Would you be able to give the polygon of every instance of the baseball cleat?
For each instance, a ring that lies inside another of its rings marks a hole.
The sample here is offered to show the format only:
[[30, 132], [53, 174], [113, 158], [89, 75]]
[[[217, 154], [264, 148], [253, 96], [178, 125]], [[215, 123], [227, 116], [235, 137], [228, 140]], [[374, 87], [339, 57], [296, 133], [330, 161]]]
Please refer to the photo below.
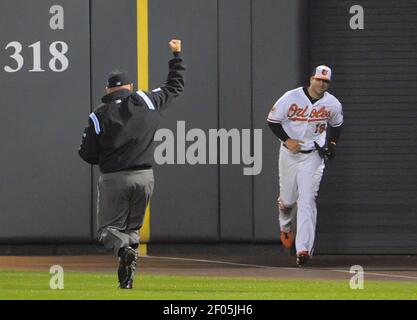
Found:
[[309, 255], [308, 251], [301, 251], [297, 253], [296, 263], [298, 267], [301, 267], [307, 263], [309, 259]]
[[294, 242], [294, 236], [292, 231], [286, 232], [281, 231], [280, 234], [280, 239], [282, 243], [285, 248], [290, 249], [292, 246]]
[[135, 272], [136, 268], [137, 260], [137, 254], [135, 250], [129, 246], [129, 247], [122, 248], [119, 257], [118, 277], [119, 283], [119, 289], [132, 289]]

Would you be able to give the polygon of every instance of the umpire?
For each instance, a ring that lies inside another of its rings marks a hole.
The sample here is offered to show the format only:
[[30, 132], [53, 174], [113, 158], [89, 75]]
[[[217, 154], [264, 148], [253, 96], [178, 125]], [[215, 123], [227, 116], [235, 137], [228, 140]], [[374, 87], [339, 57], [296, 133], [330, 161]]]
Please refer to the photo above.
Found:
[[99, 241], [107, 248], [111, 248], [119, 258], [118, 278], [120, 289], [132, 289], [137, 260], [137, 249], [139, 245], [139, 230], [142, 226], [146, 208], [152, 195], [154, 184], [154, 180], [152, 167], [155, 144], [154, 135], [160, 124], [162, 112], [166, 109], [173, 99], [183, 92], [184, 85], [183, 72], [185, 68], [181, 62], [181, 40], [170, 40], [169, 45], [174, 57], [169, 62], [169, 72], [167, 81], [164, 85], [150, 92], [138, 91], [133, 93], [133, 86], [126, 73], [119, 71], [114, 71], [109, 74], [106, 90], [107, 94], [102, 98], [102, 103], [90, 114], [88, 126], [84, 130], [80, 147], [78, 152], [82, 159], [91, 164], [98, 164], [101, 172], [98, 182], [97, 223]]

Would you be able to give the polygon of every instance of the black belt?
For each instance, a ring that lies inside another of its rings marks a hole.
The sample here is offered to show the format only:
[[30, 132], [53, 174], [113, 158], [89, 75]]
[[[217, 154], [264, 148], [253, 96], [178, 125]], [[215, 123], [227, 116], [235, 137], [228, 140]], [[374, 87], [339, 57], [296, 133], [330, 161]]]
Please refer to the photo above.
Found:
[[[299, 153], [306, 154], [308, 154], [316, 150], [314, 149], [310, 150], [300, 150]], [[284, 143], [283, 145], [284, 147], [288, 149], [288, 148]]]
[[145, 170], [150, 169], [153, 167], [150, 165], [137, 165], [139, 166], [135, 166], [127, 168], [122, 169], [119, 171], [130, 171]]

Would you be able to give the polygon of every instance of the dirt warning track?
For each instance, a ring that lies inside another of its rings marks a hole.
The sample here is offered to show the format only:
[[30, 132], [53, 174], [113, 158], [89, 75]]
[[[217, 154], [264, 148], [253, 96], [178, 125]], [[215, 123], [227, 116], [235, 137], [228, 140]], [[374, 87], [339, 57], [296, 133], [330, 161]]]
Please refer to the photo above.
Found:
[[[140, 257], [138, 271], [142, 274], [223, 277], [240, 277], [284, 279], [349, 280], [353, 275], [349, 272], [352, 265], [362, 265], [367, 280], [417, 282], [417, 256], [317, 256], [312, 259], [307, 267], [299, 268], [294, 265], [294, 257], [288, 256], [278, 258], [270, 257], [244, 257], [214, 255], [210, 254], [206, 255], [144, 256]], [[51, 265], [61, 265], [65, 271], [98, 272], [116, 272], [117, 266], [117, 258], [111, 255], [74, 255], [72, 256], [0, 256], [0, 270], [32, 270], [49, 272]]]

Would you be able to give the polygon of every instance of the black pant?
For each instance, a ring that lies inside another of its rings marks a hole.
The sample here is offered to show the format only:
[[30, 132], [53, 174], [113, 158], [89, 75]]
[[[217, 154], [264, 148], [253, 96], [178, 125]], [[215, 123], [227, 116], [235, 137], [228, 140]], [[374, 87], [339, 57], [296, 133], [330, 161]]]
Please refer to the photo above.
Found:
[[146, 210], [153, 192], [154, 182], [153, 169], [145, 169], [147, 170], [124, 171], [102, 174], [98, 180], [97, 221], [99, 240], [107, 248], [113, 249], [114, 254], [117, 255], [120, 248], [131, 246], [135, 247], [139, 245], [139, 230], [142, 226]]

